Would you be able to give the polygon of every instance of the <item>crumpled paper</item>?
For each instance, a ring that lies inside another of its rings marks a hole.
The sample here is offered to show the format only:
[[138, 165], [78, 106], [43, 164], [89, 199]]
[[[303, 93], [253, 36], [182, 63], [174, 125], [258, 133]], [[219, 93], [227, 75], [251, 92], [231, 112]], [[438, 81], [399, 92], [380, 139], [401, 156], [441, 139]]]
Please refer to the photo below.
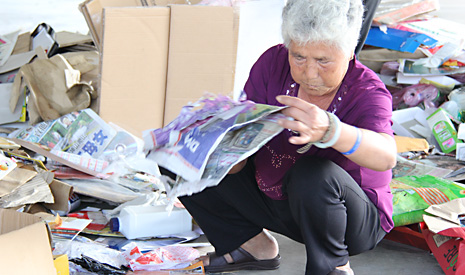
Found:
[[463, 218], [465, 214], [465, 198], [458, 198], [451, 201], [444, 203], [436, 205], [432, 205], [424, 211], [434, 216], [427, 215], [423, 215], [423, 218], [430, 231], [437, 233], [450, 228], [459, 227], [463, 227], [465, 226]]

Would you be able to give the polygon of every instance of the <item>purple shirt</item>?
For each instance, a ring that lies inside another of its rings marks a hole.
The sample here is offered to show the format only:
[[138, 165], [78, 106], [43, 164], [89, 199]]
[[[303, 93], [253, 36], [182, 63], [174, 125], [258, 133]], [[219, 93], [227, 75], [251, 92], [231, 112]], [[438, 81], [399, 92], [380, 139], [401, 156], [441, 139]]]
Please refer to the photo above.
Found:
[[[338, 116], [342, 122], [376, 132], [386, 133], [393, 136], [392, 123], [392, 98], [390, 93], [376, 74], [354, 58], [349, 64], [348, 70], [337, 93], [327, 110]], [[244, 89], [248, 99], [258, 103], [282, 106], [276, 99], [277, 95], [292, 94], [293, 91], [298, 91], [299, 85], [295, 83], [291, 75], [288, 59], [288, 49], [283, 45], [277, 45], [267, 50], [258, 60], [252, 68]], [[308, 152], [302, 155], [316, 155], [331, 160], [347, 171], [363, 190], [378, 209], [383, 229], [388, 232], [393, 228], [392, 213], [392, 197], [389, 184], [392, 177], [392, 170], [380, 172], [363, 167], [353, 162], [337, 151], [331, 148], [323, 149], [312, 146]], [[255, 158], [256, 172], [255, 176], [260, 189], [270, 198], [278, 200], [287, 199], [282, 193], [282, 180], [285, 174], [301, 155], [295, 151], [304, 145], [294, 145], [287, 142], [290, 135], [289, 130], [285, 129], [257, 152]]]

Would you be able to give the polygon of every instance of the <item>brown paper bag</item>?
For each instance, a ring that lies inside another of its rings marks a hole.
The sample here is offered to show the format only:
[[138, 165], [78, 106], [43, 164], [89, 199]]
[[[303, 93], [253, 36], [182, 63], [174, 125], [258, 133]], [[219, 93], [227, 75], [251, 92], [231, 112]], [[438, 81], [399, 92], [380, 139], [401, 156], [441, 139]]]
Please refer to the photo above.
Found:
[[56, 119], [66, 114], [87, 108], [90, 106], [94, 88], [89, 84], [80, 81], [80, 71], [74, 69], [62, 55], [58, 54], [48, 59], [38, 59], [21, 67], [15, 79], [13, 87], [13, 93], [10, 99], [10, 108], [14, 109], [21, 93], [26, 86], [30, 92], [28, 102], [29, 124], [35, 124], [41, 121]]

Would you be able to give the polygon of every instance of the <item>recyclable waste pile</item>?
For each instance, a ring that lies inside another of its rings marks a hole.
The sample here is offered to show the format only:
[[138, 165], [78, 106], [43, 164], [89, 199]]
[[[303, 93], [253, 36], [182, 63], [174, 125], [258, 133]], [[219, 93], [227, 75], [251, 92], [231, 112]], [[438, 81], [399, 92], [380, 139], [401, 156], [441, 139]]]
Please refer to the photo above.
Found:
[[[139, 271], [167, 271], [159, 274], [173, 274], [168, 270], [176, 270], [185, 274], [204, 274], [202, 262], [197, 262], [202, 248], [211, 246], [188, 212], [171, 192], [174, 179], [161, 175], [157, 160], [145, 157], [148, 153], [141, 133], [127, 130], [112, 122], [104, 120], [99, 114], [103, 100], [100, 93], [101, 73], [101, 42], [95, 29], [100, 21], [86, 16], [91, 12], [100, 17], [103, 13], [103, 6], [120, 5], [93, 0], [86, 0], [77, 7], [88, 23], [90, 31], [88, 35], [64, 31], [56, 32], [51, 25], [44, 22], [32, 30], [0, 34], [0, 88], [4, 96], [0, 119], [0, 214], [10, 225], [23, 218], [13, 213], [22, 213], [37, 217], [47, 225], [52, 251], [49, 256], [53, 261], [58, 273], [63, 272], [74, 274], [135, 274]], [[121, 1], [121, 7], [167, 5], [153, 2], [148, 3], [129, 1]], [[230, 1], [193, 1], [201, 6], [232, 5]], [[32, 273], [30, 269], [20, 267], [18, 255], [18, 263], [8, 262], [16, 272]], [[7, 238], [7, 230], [0, 230], [0, 236]], [[38, 266], [31, 265], [39, 272], [46, 261]], [[67, 262], [62, 266], [58, 266], [64, 257]], [[28, 227], [22, 224], [14, 231]], [[40, 252], [48, 255], [48, 250]], [[1, 260], [2, 267], [7, 264]]]
[[[463, 224], [458, 223], [452, 224], [455, 234], [438, 230], [431, 232], [427, 228], [438, 228], [437, 220], [428, 219], [429, 212], [425, 209], [455, 201], [462, 201], [465, 196], [465, 153], [464, 149], [465, 111], [465, 33], [463, 24], [432, 15], [432, 12], [440, 10], [440, 1], [428, 0], [414, 0], [406, 1], [386, 0], [380, 2], [363, 49], [357, 58], [377, 73], [393, 96], [393, 124], [398, 152], [397, 164], [393, 171], [393, 179], [391, 183], [394, 209], [393, 218], [396, 227], [386, 238], [422, 248], [432, 252], [446, 274], [459, 274], [464, 262], [460, 259], [452, 260], [452, 254], [445, 255], [456, 245], [463, 245], [463, 240], [452, 244], [452, 239], [463, 235]], [[456, 222], [463, 213], [463, 209], [443, 208], [450, 211], [447, 215]], [[443, 238], [444, 242], [432, 241]]]
[[[2, 168], [0, 207], [38, 215], [49, 224], [52, 238], [53, 255], [68, 255], [71, 271], [80, 272], [94, 272], [98, 274], [125, 274], [131, 270], [157, 270], [187, 268], [194, 274], [203, 271], [201, 264], [190, 266], [193, 261], [199, 257], [199, 251], [194, 248], [195, 244], [188, 246], [179, 246], [183, 243], [197, 240], [201, 235], [201, 231], [195, 227], [189, 213], [177, 201], [169, 200], [157, 163], [146, 158], [142, 150], [143, 146], [140, 139], [123, 130], [104, 122], [94, 111], [88, 108], [65, 115], [55, 120], [43, 121], [35, 125], [20, 128], [1, 138], [1, 158]], [[199, 242], [198, 246], [204, 246], [205, 242]]]

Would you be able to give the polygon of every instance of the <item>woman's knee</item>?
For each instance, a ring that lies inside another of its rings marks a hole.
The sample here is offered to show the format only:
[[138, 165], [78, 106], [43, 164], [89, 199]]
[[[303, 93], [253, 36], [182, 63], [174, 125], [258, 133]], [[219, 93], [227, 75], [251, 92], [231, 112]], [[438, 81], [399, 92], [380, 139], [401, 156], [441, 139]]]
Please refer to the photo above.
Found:
[[335, 165], [333, 162], [327, 159], [314, 156], [305, 156], [296, 161], [296, 162], [293, 166], [290, 171], [292, 173], [296, 173], [313, 174], [317, 175], [320, 173], [324, 174], [328, 172], [328, 170], [334, 169], [333, 165]]
[[283, 187], [283, 191], [287, 193], [288, 196], [292, 196], [295, 200], [300, 196], [304, 199], [308, 199], [321, 196], [323, 193], [328, 192], [334, 193], [334, 177], [333, 177], [335, 170], [342, 169], [334, 163], [324, 158], [312, 157], [301, 157], [288, 172], [284, 180]]

